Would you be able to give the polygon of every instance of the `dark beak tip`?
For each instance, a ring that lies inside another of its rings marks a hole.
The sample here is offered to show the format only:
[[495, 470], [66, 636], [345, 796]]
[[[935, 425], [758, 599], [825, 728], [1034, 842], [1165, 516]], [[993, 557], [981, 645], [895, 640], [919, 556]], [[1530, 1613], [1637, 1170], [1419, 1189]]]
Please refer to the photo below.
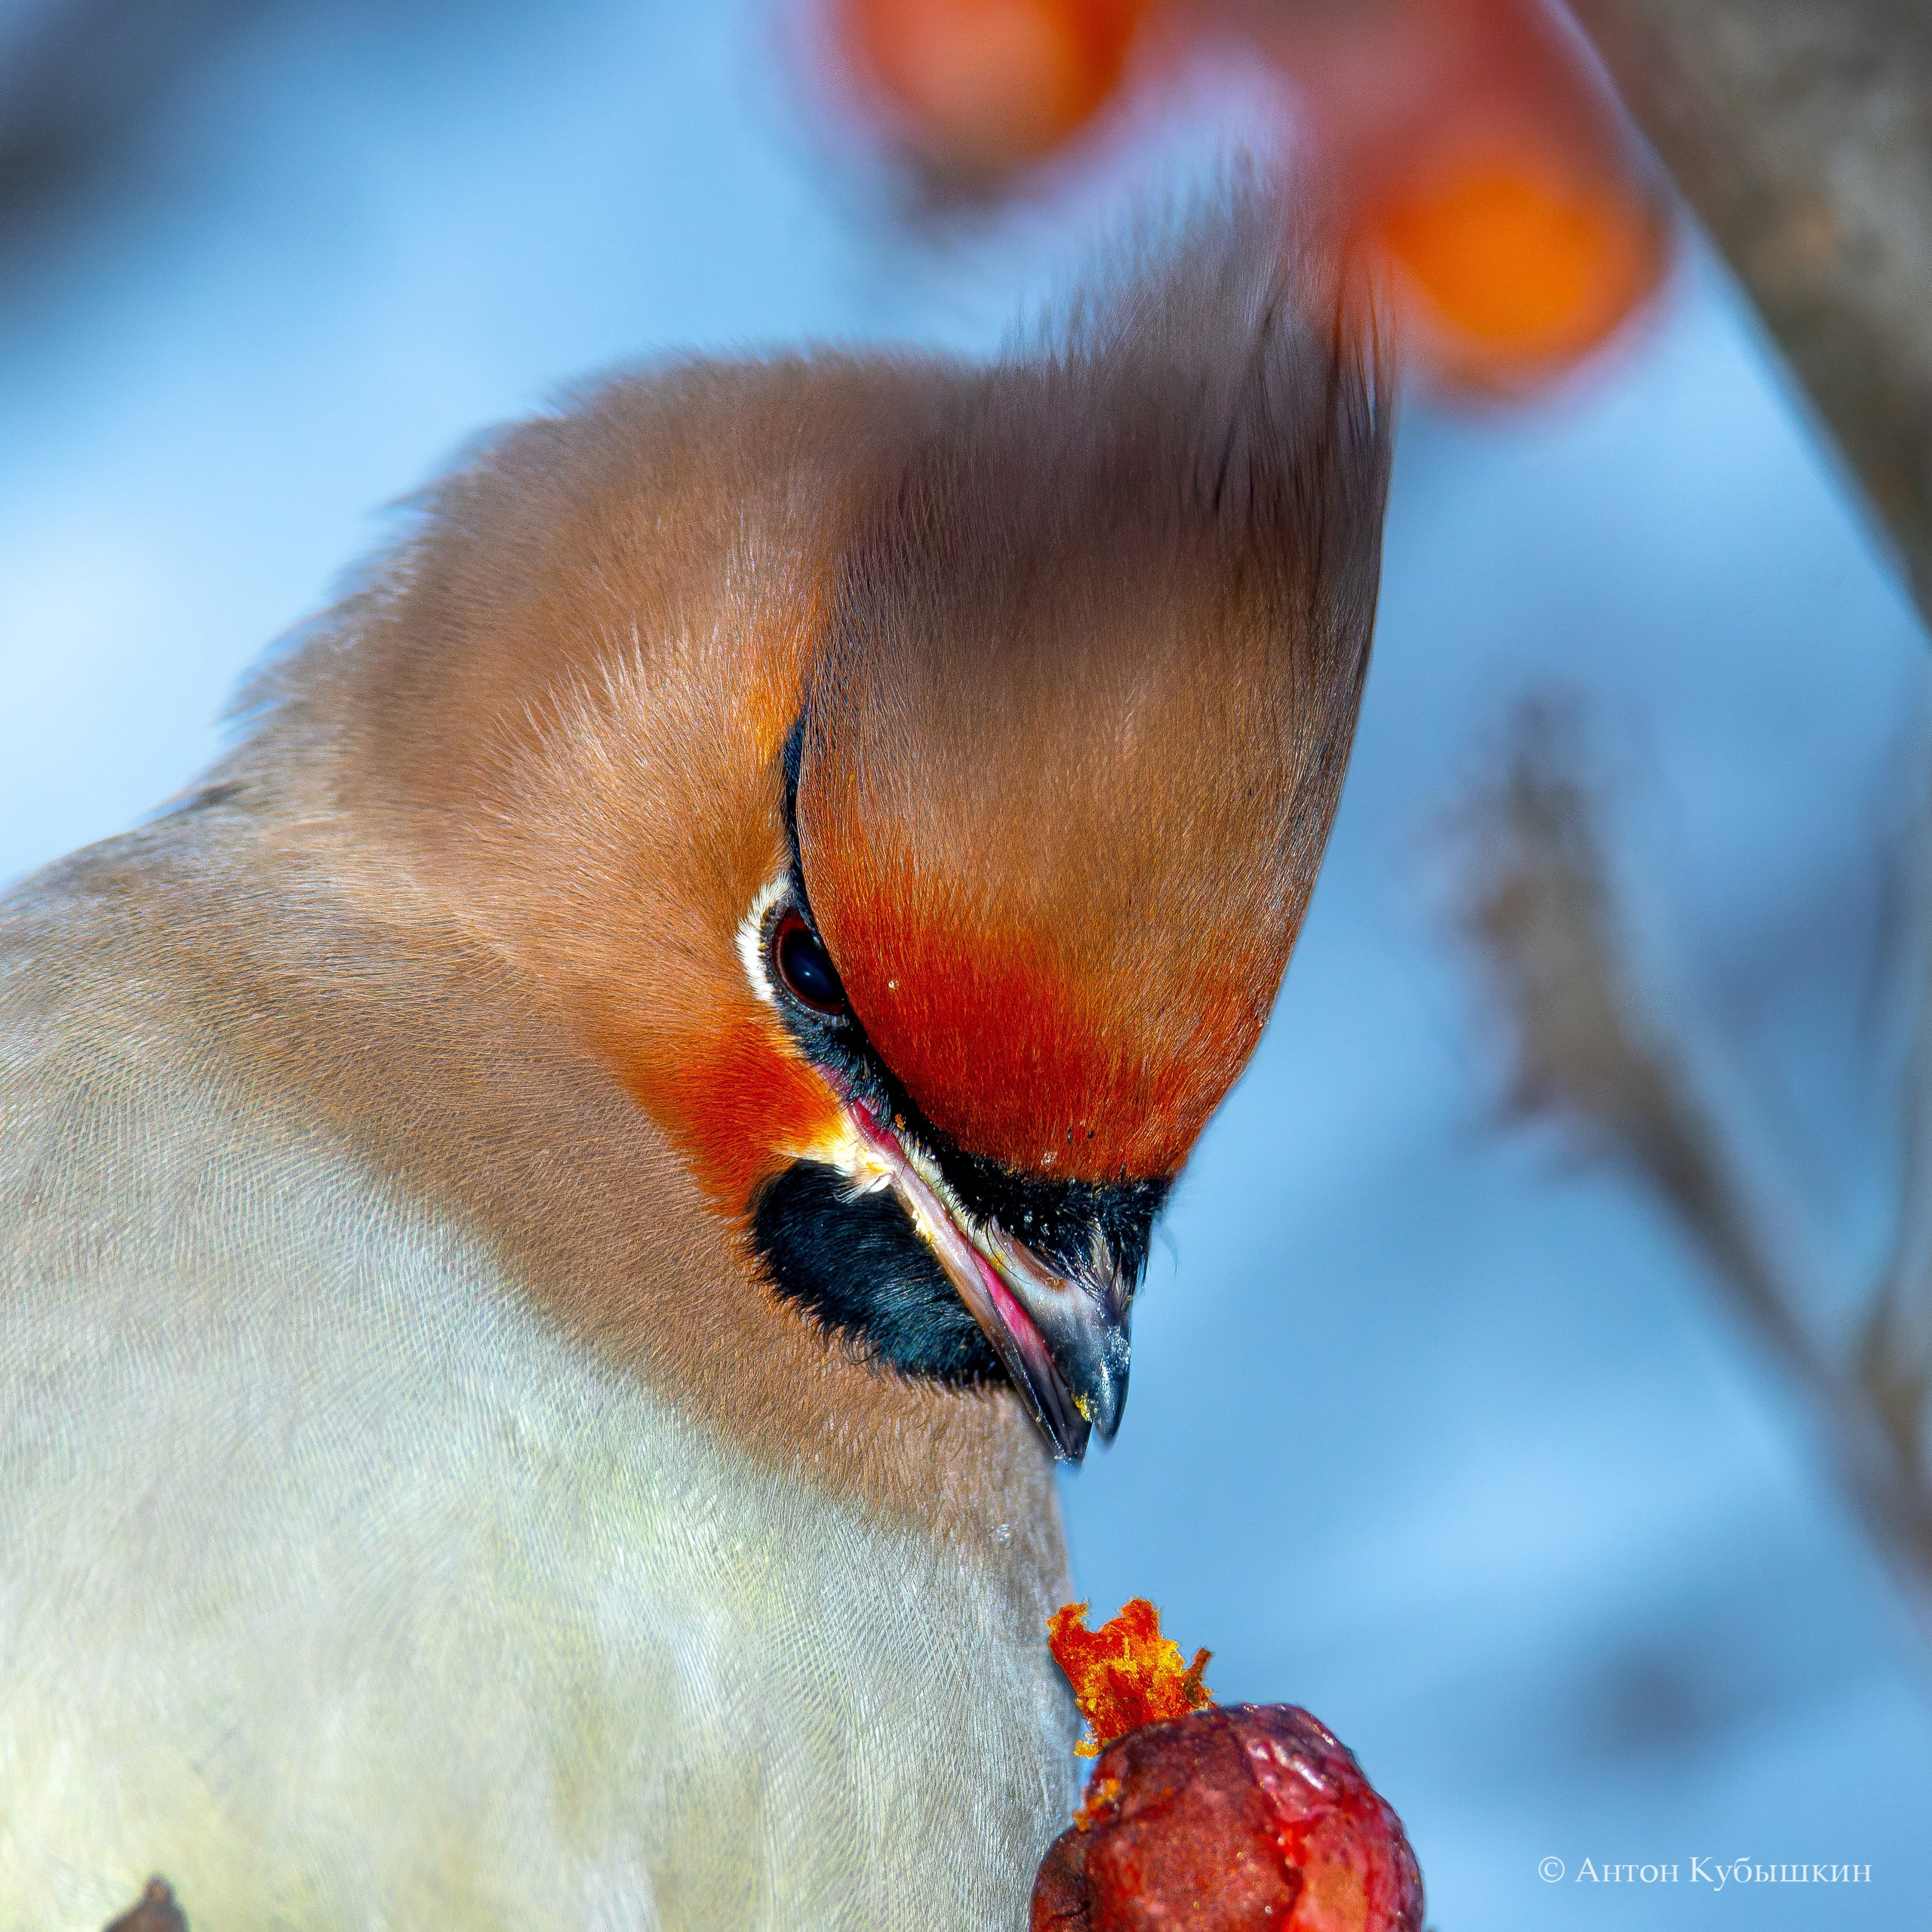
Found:
[[1094, 1387], [1086, 1416], [1103, 1444], [1111, 1444], [1118, 1435], [1124, 1418], [1128, 1394], [1127, 1369], [1123, 1359]]
[[1096, 1438], [1103, 1448], [1110, 1448], [1118, 1435], [1124, 1414], [1124, 1390], [1103, 1392], [1100, 1402], [1066, 1419], [1062, 1425], [1048, 1432], [1056, 1459], [1075, 1466], [1081, 1466]]
[[1127, 1393], [1126, 1364], [1124, 1360], [1103, 1361], [1100, 1365], [1060, 1358], [1054, 1363], [1062, 1382], [1063, 1408], [1057, 1425], [1050, 1432], [1057, 1460], [1080, 1465], [1095, 1436], [1103, 1446], [1110, 1446], [1118, 1435], [1124, 1415]]
[[1055, 1461], [1077, 1466], [1083, 1463], [1094, 1435], [1109, 1444], [1118, 1433], [1125, 1402], [1131, 1353], [1124, 1297], [1084, 1284], [1069, 1294], [1068, 1283], [1051, 1294], [1039, 1292], [1041, 1284], [1008, 1275], [1008, 1284], [1029, 1321], [1017, 1331], [1002, 1318], [987, 1332]]

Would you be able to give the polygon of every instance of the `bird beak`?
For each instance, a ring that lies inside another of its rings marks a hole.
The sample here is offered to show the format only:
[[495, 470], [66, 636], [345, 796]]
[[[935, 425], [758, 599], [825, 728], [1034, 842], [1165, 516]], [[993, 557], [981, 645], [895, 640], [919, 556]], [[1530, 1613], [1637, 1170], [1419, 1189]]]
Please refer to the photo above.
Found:
[[892, 1186], [990, 1343], [1056, 1458], [1077, 1464], [1083, 1460], [1092, 1432], [1110, 1441], [1117, 1432], [1126, 1398], [1130, 1358], [1130, 1294], [1103, 1243], [1096, 1238], [1093, 1266], [1078, 1275], [1061, 1275], [994, 1223], [972, 1217], [958, 1201], [929, 1154], [901, 1137], [860, 1102], [848, 1109], [874, 1184]]

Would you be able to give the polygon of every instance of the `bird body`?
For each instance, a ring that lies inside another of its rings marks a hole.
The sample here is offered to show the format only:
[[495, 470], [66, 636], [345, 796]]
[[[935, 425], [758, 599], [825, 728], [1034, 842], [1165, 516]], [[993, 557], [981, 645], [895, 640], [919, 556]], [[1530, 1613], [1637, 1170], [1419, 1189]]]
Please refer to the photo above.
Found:
[[170, 811], [27, 881], [0, 907], [0, 1932], [95, 1927], [165, 1872], [195, 1927], [1016, 1926], [1071, 1791], [1073, 1715], [1042, 1638], [1066, 1584], [1051, 1463], [1118, 1422], [1132, 1285], [1164, 1189], [1266, 1017], [1334, 806], [1365, 653], [1387, 443], [1373, 377], [1333, 310], [1285, 306], [1279, 245], [1257, 243], [1251, 214], [1165, 285], [1199, 342], [1128, 300], [1091, 343], [978, 369], [905, 358], [691, 366], [605, 386], [491, 444], [432, 494], [394, 555], [262, 673], [231, 755]]
[[[439, 962], [395, 950], [323, 885], [285, 915], [287, 871], [264, 878], [262, 832], [233, 804], [164, 820], [45, 878], [5, 923], [8, 1375], [0, 1926], [100, 1927], [153, 1870], [167, 1874], [195, 1924], [536, 1926], [983, 1924], [1029, 1880], [1042, 1815], [1060, 1804], [1069, 1724], [1037, 1635], [1063, 1585], [1051, 1478], [1028, 1423], [1007, 1404], [955, 1405], [934, 1432], [944, 1469], [922, 1498], [854, 1475], [897, 1432], [931, 1427], [899, 1390], [841, 1361], [788, 1364], [786, 1337], [739, 1336], [771, 1374], [819, 1373], [846, 1420], [786, 1468], [737, 1445], [535, 1307], [624, 1281], [722, 1295], [733, 1287], [702, 1204], [645, 1119], [457, 941]], [[541, 1247], [467, 1209], [512, 1196], [546, 1232]], [[281, 1029], [297, 1026], [318, 1079], [289, 1081]], [[356, 1124], [404, 1121], [408, 1157]]]

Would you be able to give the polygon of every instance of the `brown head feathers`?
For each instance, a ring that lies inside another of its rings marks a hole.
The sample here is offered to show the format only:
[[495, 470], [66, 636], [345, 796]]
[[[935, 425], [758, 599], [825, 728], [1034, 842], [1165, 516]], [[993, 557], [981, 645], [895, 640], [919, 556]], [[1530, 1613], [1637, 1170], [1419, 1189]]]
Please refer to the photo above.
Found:
[[1349, 329], [1333, 269], [1284, 236], [1277, 204], [1249, 197], [1099, 297], [1060, 344], [954, 381], [947, 408], [849, 541], [808, 691], [798, 811], [801, 858], [817, 918], [871, 1042], [936, 1124], [962, 1144], [1014, 1166], [1100, 1180], [1174, 1171], [1255, 1045], [1301, 918], [1337, 800], [1358, 704], [1376, 595], [1388, 444], [1386, 399], [1372, 343]]
[[502, 435], [426, 499], [418, 527], [377, 576], [269, 675], [261, 718], [229, 768], [294, 791], [295, 820], [379, 871], [385, 903], [420, 894], [468, 921], [660, 1123], [714, 1201], [741, 1213], [763, 1182], [837, 1132], [841, 1094], [748, 955], [761, 906], [792, 872], [868, 1046], [932, 1125], [969, 1154], [1031, 1174], [1103, 1181], [1170, 1174], [1251, 1052], [1277, 989], [1334, 811], [1367, 661], [1389, 452], [1389, 380], [1374, 327], [1328, 250], [1291, 231], [1276, 192], [1244, 186], [1143, 248], [1044, 342], [986, 365], [845, 357], [685, 366], [597, 386], [567, 409]]

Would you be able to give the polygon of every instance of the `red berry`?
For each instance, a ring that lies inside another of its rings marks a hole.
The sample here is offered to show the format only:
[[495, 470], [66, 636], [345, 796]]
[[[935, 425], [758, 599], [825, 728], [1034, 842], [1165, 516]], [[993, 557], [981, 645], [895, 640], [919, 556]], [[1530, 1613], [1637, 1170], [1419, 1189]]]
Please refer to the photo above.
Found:
[[1423, 1903], [1420, 1876], [1397, 1816], [1367, 1783], [1352, 1754], [1306, 1712], [1287, 1706], [1211, 1707], [1127, 1732], [1101, 1751], [1076, 1823], [1051, 1847], [1035, 1882], [1031, 1932], [1420, 1932]]

